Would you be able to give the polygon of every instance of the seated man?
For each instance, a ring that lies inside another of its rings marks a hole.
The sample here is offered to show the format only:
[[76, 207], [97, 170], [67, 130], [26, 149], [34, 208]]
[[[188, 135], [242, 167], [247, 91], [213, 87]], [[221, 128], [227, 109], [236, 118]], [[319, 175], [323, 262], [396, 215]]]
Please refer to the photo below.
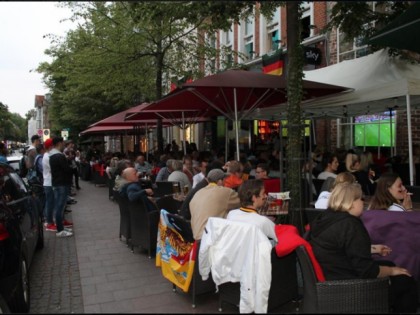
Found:
[[272, 178], [268, 176], [270, 170], [269, 169], [268, 165], [265, 163], [259, 163], [256, 167], [255, 174], [255, 178], [263, 180], [264, 182], [265, 193], [280, 192], [280, 178]]
[[244, 182], [239, 188], [238, 192], [240, 200], [241, 206], [239, 209], [235, 209], [230, 211], [227, 216], [228, 220], [243, 222], [255, 225], [271, 240], [273, 247], [277, 242], [277, 238], [275, 232], [275, 224], [268, 218], [259, 214], [258, 212], [263, 206], [267, 199], [267, 194], [265, 193], [264, 184], [261, 179], [252, 179]]
[[228, 175], [225, 180], [224, 182], [224, 186], [230, 188], [237, 190], [240, 185], [241, 185], [243, 181], [242, 179], [243, 167], [241, 163], [235, 160], [234, 160], [227, 162], [225, 166], [227, 169]]
[[134, 165], [134, 166], [138, 173], [139, 172], [141, 176], [149, 175], [151, 174], [152, 166], [148, 161], [147, 162], [144, 155], [139, 155], [136, 159]]
[[143, 200], [148, 211], [158, 210], [157, 209], [156, 205], [153, 204], [153, 200], [148, 197], [153, 195], [153, 190], [149, 188], [145, 189], [142, 189], [138, 180], [138, 173], [134, 167], [128, 167], [123, 170], [122, 174], [122, 178], [126, 180], [127, 183], [122, 186], [119, 191], [120, 195], [129, 199], [130, 201]]
[[191, 221], [191, 225], [193, 232], [194, 240], [200, 240], [206, 224], [209, 217], [217, 217], [226, 218], [227, 214], [229, 210], [238, 208], [240, 204], [238, 193], [231, 189], [223, 186], [223, 181], [226, 175], [221, 169], [215, 169], [210, 172], [208, 178], [209, 184], [205, 187], [196, 192], [190, 203]]
[[220, 179], [222, 179], [227, 175], [223, 172], [224, 171], [220, 172], [220, 168], [219, 171], [213, 170], [209, 170], [209, 171], [206, 177], [205, 177], [191, 190], [189, 192], [186, 196], [185, 199], [182, 204], [180, 211], [180, 215], [184, 217], [187, 220], [191, 220], [190, 203], [195, 194], [201, 189], [205, 187], [211, 182], [216, 182]]

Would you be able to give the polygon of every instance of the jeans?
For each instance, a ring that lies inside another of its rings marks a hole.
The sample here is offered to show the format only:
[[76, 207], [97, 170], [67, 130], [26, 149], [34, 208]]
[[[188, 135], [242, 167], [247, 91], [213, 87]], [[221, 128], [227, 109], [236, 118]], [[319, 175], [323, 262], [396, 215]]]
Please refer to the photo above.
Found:
[[45, 218], [47, 223], [51, 224], [55, 222], [53, 220], [54, 202], [54, 194], [53, 187], [51, 186], [44, 186], [45, 199], [44, 214]]
[[53, 186], [54, 195], [55, 207], [54, 207], [57, 230], [57, 232], [61, 232], [64, 228], [63, 223], [64, 216], [64, 212], [66, 205], [67, 201], [67, 197], [70, 191], [70, 187], [68, 186]]

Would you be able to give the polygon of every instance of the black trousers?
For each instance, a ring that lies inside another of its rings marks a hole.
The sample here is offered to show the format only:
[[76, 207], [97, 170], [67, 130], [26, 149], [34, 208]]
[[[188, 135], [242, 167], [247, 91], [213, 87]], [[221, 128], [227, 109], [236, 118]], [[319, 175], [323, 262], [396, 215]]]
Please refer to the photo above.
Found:
[[[394, 313], [416, 313], [418, 303], [417, 282], [414, 278], [404, 275], [399, 275], [397, 276], [390, 276], [390, 288], [389, 295], [391, 310]], [[381, 266], [395, 266], [394, 262], [382, 260], [376, 262]]]

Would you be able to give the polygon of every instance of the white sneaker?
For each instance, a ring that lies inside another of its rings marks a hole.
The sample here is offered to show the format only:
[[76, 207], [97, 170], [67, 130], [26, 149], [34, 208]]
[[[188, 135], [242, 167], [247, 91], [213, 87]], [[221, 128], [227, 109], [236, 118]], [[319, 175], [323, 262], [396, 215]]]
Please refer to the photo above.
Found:
[[69, 232], [73, 232], [73, 229], [68, 227], [64, 227], [64, 231], [65, 230]]
[[58, 237], [69, 237], [73, 236], [73, 233], [65, 229], [60, 232], [57, 232], [56, 235]]

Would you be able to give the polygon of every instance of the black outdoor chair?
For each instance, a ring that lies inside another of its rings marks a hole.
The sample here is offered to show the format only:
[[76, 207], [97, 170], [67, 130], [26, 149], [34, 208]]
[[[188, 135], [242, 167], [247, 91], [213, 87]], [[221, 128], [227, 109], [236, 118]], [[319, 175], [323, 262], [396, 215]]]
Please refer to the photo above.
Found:
[[159, 219], [160, 212], [158, 210], [148, 211], [145, 204], [144, 204], [143, 200], [138, 200], [136, 201], [128, 201], [128, 206], [130, 217], [130, 224], [131, 238], [130, 243], [132, 252], [134, 252], [134, 247], [140, 247], [145, 250], [147, 250], [149, 258], [156, 253], [157, 234]]
[[321, 192], [321, 189], [325, 181], [326, 180], [320, 179], [313, 179], [312, 181], [314, 185], [316, 192], [316, 198], [318, 197]]
[[[216, 292], [216, 286], [210, 274], [209, 278], [203, 282], [201, 275], [199, 273], [199, 262], [198, 255], [201, 241], [199, 239], [197, 242], [197, 254], [195, 262], [193, 274], [188, 292], [192, 298], [192, 307], [195, 308], [196, 306], [196, 297], [203, 294], [212, 292]], [[184, 241], [192, 243], [194, 242], [193, 233], [191, 227], [191, 223], [182, 217], [178, 215], [169, 213], [168, 216], [177, 228]], [[173, 291], [176, 292], [177, 287], [173, 283]]]
[[164, 196], [157, 199], [156, 202], [157, 207], [159, 211], [163, 209], [167, 210], [170, 213], [174, 214], [178, 214], [178, 211], [181, 207], [182, 203], [183, 202], [178, 200], [174, 199], [172, 195], [167, 195], [169, 196]]
[[302, 273], [303, 279], [303, 313], [319, 313], [323, 314], [328, 313], [374, 313], [383, 314], [389, 312], [388, 296], [389, 286], [389, 277], [370, 279], [356, 279], [319, 282], [316, 277], [312, 263], [304, 246], [299, 246], [296, 250], [296, 252]]
[[[272, 275], [271, 285], [269, 293], [267, 311], [274, 310], [282, 305], [298, 298], [298, 284], [297, 280], [296, 257], [295, 252], [283, 257], [278, 257], [275, 248], [273, 248], [271, 253]], [[222, 307], [223, 301], [239, 307], [240, 297], [240, 285], [237, 281], [236, 283], [229, 282], [219, 285], [219, 311], [222, 312]]]
[[173, 183], [178, 183], [179, 188], [180, 186], [179, 182], [167, 181], [156, 181], [155, 183], [154, 196], [157, 197], [162, 197], [171, 194], [173, 194], [173, 187], [172, 189]]
[[129, 244], [131, 237], [130, 214], [128, 207], [128, 199], [124, 197], [122, 197], [118, 191], [113, 190], [113, 195], [114, 199], [118, 204], [119, 209], [120, 213], [120, 219], [119, 238], [124, 237], [126, 241], [127, 247]]

